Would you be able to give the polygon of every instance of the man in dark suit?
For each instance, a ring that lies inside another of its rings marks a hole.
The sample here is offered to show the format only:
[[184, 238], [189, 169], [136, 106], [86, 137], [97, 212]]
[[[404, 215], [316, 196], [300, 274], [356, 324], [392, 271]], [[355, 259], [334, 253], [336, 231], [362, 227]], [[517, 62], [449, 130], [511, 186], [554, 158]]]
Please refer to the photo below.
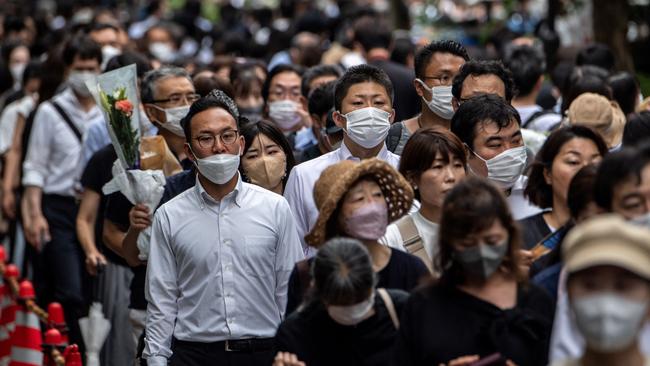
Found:
[[377, 18], [370, 16], [366, 16], [357, 20], [354, 26], [354, 36], [355, 48], [359, 49], [368, 63], [381, 69], [387, 73], [394, 87], [395, 92], [394, 101], [394, 106], [396, 113], [395, 121], [401, 121], [412, 117], [420, 112], [420, 99], [413, 86], [412, 81], [415, 78], [413, 70], [403, 65], [390, 60], [390, 49], [392, 41], [392, 35], [388, 26]]

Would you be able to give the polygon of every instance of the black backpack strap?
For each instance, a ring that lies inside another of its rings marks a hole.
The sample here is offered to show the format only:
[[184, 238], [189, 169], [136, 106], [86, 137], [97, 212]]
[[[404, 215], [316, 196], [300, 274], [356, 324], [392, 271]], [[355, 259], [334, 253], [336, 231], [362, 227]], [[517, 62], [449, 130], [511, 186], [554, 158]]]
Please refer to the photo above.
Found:
[[522, 124], [522, 128], [528, 128], [529, 125], [538, 118], [549, 114], [554, 114], [556, 113], [552, 110], [544, 109], [546, 110], [540, 110], [536, 112], [535, 112]]
[[50, 101], [50, 102], [60, 115], [68, 126], [72, 131], [79, 141], [81, 144], [82, 140], [82, 135], [81, 133], [72, 121], [68, 115], [58, 103], [53, 100]]
[[386, 144], [389, 151], [394, 153], [398, 145], [401, 138], [403, 126], [403, 122], [397, 122], [392, 124], [389, 130], [386, 140]]

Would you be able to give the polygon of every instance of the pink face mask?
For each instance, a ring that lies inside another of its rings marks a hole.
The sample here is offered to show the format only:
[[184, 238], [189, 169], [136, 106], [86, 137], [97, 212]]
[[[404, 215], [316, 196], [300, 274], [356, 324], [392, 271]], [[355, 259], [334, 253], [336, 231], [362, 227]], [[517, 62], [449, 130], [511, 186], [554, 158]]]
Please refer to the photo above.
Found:
[[385, 235], [387, 224], [388, 226], [388, 215], [386, 206], [379, 203], [372, 203], [363, 206], [353, 211], [351, 215], [345, 219], [344, 228], [345, 232], [352, 237], [361, 240], [377, 240]]

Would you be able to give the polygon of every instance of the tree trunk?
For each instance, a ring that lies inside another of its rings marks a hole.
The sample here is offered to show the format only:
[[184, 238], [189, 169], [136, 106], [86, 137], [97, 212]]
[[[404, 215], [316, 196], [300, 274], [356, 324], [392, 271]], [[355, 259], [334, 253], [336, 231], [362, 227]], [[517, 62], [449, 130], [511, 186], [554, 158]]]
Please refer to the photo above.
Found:
[[634, 72], [634, 66], [632, 58], [629, 52], [629, 47], [626, 36], [627, 32], [628, 12], [629, 8], [627, 0], [593, 0], [593, 24], [595, 41], [608, 45], [612, 50], [616, 59], [616, 69]]

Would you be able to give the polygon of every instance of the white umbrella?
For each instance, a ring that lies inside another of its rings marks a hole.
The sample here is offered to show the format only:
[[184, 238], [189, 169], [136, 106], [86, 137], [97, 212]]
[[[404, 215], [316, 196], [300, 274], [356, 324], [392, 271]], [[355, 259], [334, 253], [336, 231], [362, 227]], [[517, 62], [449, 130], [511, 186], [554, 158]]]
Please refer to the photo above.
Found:
[[87, 317], [79, 319], [79, 324], [86, 348], [86, 366], [100, 366], [99, 356], [102, 346], [110, 330], [111, 326], [110, 322], [105, 318], [102, 309], [102, 304], [98, 302], [94, 302], [91, 306]]

